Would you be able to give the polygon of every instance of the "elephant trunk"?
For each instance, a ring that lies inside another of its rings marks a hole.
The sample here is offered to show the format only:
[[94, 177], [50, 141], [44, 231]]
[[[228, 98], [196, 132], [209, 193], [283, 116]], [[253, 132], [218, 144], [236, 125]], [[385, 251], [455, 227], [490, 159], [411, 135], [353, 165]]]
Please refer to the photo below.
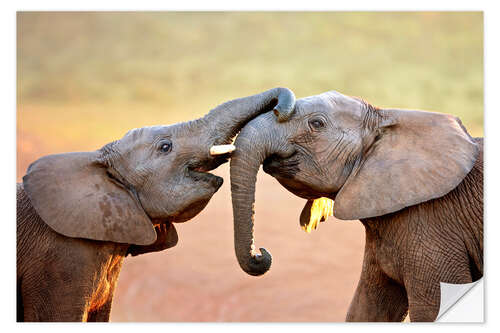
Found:
[[294, 108], [295, 102], [295, 97], [292, 91], [287, 88], [274, 88], [255, 95], [236, 99], [224, 103], [211, 110], [207, 115], [197, 120], [202, 123], [204, 128], [211, 128], [208, 132], [211, 137], [209, 141], [216, 145], [226, 144], [231, 143], [232, 139], [247, 122], [261, 114], [272, 110], [278, 118], [280, 122], [288, 120]]
[[236, 254], [239, 264], [244, 271], [251, 275], [257, 276], [263, 274], [269, 270], [272, 260], [271, 256], [264, 248], [260, 248], [261, 256], [255, 250], [253, 234], [254, 218], [255, 187], [258, 171], [265, 158], [274, 153], [276, 149], [272, 139], [275, 134], [276, 126], [276, 120], [273, 114], [269, 113], [258, 117], [250, 122], [242, 129], [235, 142], [236, 149], [233, 153], [230, 164], [230, 172], [234, 227], [234, 241]]

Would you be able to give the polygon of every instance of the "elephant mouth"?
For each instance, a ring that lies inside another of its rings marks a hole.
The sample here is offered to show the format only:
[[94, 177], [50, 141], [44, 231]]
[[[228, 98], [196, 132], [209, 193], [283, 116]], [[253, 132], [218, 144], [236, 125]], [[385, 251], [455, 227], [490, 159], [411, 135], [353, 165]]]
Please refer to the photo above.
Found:
[[274, 177], [279, 177], [292, 179], [300, 171], [299, 166], [299, 162], [298, 157], [296, 152], [287, 158], [283, 158], [276, 154], [274, 154], [265, 159], [263, 163], [263, 170], [267, 173]]
[[205, 182], [210, 184], [214, 187], [216, 192], [223, 184], [223, 178], [219, 177], [208, 172], [215, 169], [219, 166], [227, 162], [229, 157], [222, 155], [215, 158], [211, 158], [206, 160], [197, 160], [190, 163], [187, 168], [187, 172], [190, 178], [194, 179], [196, 181], [200, 181]]
[[284, 158], [277, 155], [272, 155], [265, 159], [263, 163], [263, 170], [270, 175], [278, 180], [279, 183], [289, 191], [295, 195], [305, 199], [312, 200], [322, 197], [330, 197], [332, 193], [325, 192], [320, 188], [312, 186], [310, 183], [303, 179], [303, 177], [300, 173], [300, 156], [298, 152], [294, 152], [291, 156]]
[[170, 217], [172, 222], [179, 223], [188, 221], [194, 217], [206, 207], [212, 196], [223, 185], [223, 178], [221, 178], [208, 172], [216, 168], [220, 165], [228, 161], [227, 158], [218, 157], [205, 160], [200, 160], [192, 161], [186, 166], [185, 176], [194, 181], [197, 189], [196, 193], [197, 197], [179, 213]]

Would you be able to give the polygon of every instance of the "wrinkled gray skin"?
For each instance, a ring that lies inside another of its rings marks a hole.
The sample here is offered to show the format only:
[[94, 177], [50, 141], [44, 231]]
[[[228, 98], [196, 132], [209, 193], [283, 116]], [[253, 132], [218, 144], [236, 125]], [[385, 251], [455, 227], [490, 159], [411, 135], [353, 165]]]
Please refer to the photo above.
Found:
[[301, 215], [301, 225], [309, 220], [312, 199], [327, 197], [335, 200], [334, 215], [343, 220], [360, 220], [366, 228], [365, 253], [361, 277], [347, 315], [347, 321], [400, 321], [409, 313], [411, 321], [434, 321], [438, 313], [440, 301], [440, 282], [459, 284], [475, 281], [483, 275], [483, 176], [482, 139], [471, 139], [458, 119], [450, 115], [420, 111], [376, 108], [359, 99], [346, 96], [336, 92], [329, 92], [297, 100], [295, 111], [287, 123], [277, 123], [270, 114], [264, 114], [254, 119], [244, 127], [235, 141], [236, 149], [231, 158], [231, 183], [235, 229], [235, 249], [240, 266], [249, 274], [260, 275], [269, 269], [271, 258], [268, 252], [261, 248], [262, 256], [253, 252], [253, 209], [256, 174], [260, 165], [291, 192], [308, 200]]
[[177, 234], [172, 222], [185, 222], [199, 213], [222, 184], [222, 179], [206, 172], [227, 161], [229, 154], [214, 157], [209, 154], [210, 146], [230, 143], [242, 126], [255, 116], [273, 109], [280, 122], [287, 119], [295, 101], [293, 93], [286, 88], [275, 88], [260, 94], [227, 102], [217, 107], [201, 119], [167, 126], [155, 126], [131, 130], [121, 139], [106, 145], [97, 151], [52, 155], [43, 157], [31, 164], [21, 184], [17, 184], [17, 321], [108, 321], [115, 287], [124, 257], [128, 254], [135, 255], [162, 250], [177, 245]]

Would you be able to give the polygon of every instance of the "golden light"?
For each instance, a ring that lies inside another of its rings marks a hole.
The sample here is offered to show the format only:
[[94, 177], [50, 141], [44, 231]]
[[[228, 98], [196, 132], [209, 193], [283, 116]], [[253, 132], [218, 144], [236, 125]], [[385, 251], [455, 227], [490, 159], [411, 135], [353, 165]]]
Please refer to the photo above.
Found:
[[310, 217], [309, 222], [301, 227], [305, 232], [310, 233], [314, 229], [315, 231], [320, 221], [326, 221], [329, 216], [333, 216], [333, 208], [334, 204], [333, 200], [326, 198], [322, 197], [314, 200], [310, 210]]

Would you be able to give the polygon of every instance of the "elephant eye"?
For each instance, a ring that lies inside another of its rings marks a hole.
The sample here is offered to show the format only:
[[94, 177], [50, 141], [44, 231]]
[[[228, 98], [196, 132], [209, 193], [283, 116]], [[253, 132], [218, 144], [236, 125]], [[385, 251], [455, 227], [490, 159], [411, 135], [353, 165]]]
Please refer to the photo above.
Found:
[[165, 142], [165, 141], [160, 144], [160, 150], [161, 152], [166, 153], [170, 152], [170, 151], [172, 147], [172, 143], [170, 142]]
[[316, 118], [309, 121], [309, 124], [311, 128], [317, 130], [322, 128], [325, 127], [325, 122], [321, 119]]

